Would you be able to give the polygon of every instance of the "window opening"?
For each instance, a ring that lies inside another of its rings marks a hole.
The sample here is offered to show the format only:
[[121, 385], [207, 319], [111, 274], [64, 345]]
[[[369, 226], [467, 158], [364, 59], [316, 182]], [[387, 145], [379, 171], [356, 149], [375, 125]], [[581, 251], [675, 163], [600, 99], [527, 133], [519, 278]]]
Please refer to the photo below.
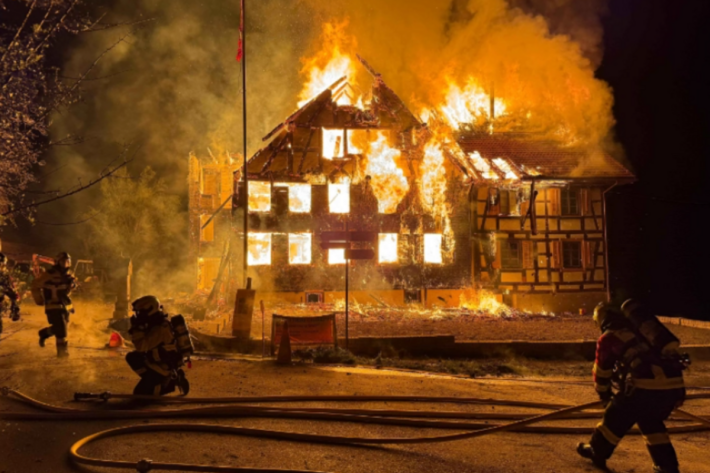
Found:
[[580, 210], [579, 193], [578, 189], [572, 189], [566, 188], [561, 190], [561, 205], [562, 215], [580, 215]]
[[346, 263], [345, 256], [345, 249], [328, 249], [328, 264], [333, 265], [344, 264]]
[[581, 269], [583, 265], [582, 262], [582, 241], [562, 241], [563, 264], [563, 268], [568, 269]]
[[344, 183], [328, 183], [329, 207], [331, 213], [350, 213], [350, 185], [348, 181]]
[[427, 263], [440, 264], [443, 262], [442, 255], [442, 234], [424, 234], [424, 262]]
[[269, 182], [257, 181], [250, 181], [248, 184], [248, 199], [249, 211], [260, 212], [269, 212], [271, 209], [271, 186]]
[[323, 158], [331, 160], [335, 158], [340, 158], [344, 157], [344, 151], [345, 129], [328, 129], [322, 128], [322, 154]]
[[309, 233], [291, 233], [289, 236], [289, 260], [290, 264], [311, 264], [311, 249], [312, 235]]
[[272, 233], [248, 233], [248, 257], [247, 261], [249, 266], [270, 265], [271, 263], [271, 247]]
[[398, 235], [394, 233], [378, 234], [379, 241], [378, 250], [378, 257], [379, 263], [398, 263]]
[[510, 269], [522, 269], [522, 242], [514, 240], [501, 240], [501, 264], [503, 268]]

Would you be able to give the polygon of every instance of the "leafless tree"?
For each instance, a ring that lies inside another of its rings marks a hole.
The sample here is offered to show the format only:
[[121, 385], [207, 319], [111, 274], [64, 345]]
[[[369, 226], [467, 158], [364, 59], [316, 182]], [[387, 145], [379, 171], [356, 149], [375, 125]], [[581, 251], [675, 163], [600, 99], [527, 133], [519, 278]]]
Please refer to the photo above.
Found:
[[[64, 112], [81, 98], [83, 83], [101, 59], [127, 37], [129, 31], [95, 58], [78, 77], [63, 77], [58, 66], [52, 64], [49, 58], [52, 48], [74, 36], [124, 25], [104, 23], [104, 15], [93, 19], [85, 0], [0, 0], [0, 226], [19, 215], [29, 216], [38, 205], [74, 194], [77, 190], [57, 194], [51, 199], [32, 200], [27, 191], [28, 185], [38, 181], [38, 166], [44, 165], [43, 154], [53, 146], [76, 144], [80, 138], [72, 136], [53, 138], [50, 133], [52, 115]], [[99, 180], [110, 174], [110, 168], [99, 175]]]

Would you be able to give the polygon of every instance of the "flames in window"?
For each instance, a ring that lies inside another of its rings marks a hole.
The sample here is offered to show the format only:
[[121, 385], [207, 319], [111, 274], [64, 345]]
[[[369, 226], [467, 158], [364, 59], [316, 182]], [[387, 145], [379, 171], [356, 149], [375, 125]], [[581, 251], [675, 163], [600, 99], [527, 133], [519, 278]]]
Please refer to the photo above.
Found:
[[378, 212], [385, 214], [390, 214], [395, 212], [399, 204], [409, 189], [409, 184], [402, 170], [398, 165], [397, 161], [401, 159], [401, 151], [395, 148], [389, 147], [387, 134], [378, 130], [376, 139], [370, 142], [367, 154], [367, 163], [365, 173], [371, 177], [371, 185], [378, 202]]
[[311, 211], [311, 184], [285, 183], [275, 183], [275, 187], [288, 187], [289, 203], [289, 211], [295, 213], [307, 213]]
[[289, 235], [289, 260], [290, 264], [311, 264], [311, 247], [312, 235], [309, 233], [294, 233]]
[[328, 264], [333, 265], [342, 264], [346, 264], [345, 255], [345, 249], [328, 249]]
[[248, 233], [248, 256], [247, 260], [249, 266], [267, 265], [271, 265], [271, 245], [272, 235], [269, 233]]
[[269, 212], [271, 209], [271, 186], [269, 182], [253, 181], [248, 182], [248, 203], [250, 211], [263, 212]]
[[442, 234], [433, 234], [429, 233], [424, 235], [424, 263], [440, 264], [443, 262], [442, 253]]
[[398, 263], [398, 235], [393, 233], [387, 233], [385, 234], [379, 234], [378, 257], [379, 263]]
[[337, 183], [328, 183], [329, 208], [331, 213], [340, 213], [342, 214], [350, 212], [350, 182], [345, 179]]
[[342, 158], [344, 155], [344, 145], [345, 129], [328, 129], [322, 128], [322, 150], [323, 158], [331, 160], [334, 158]]

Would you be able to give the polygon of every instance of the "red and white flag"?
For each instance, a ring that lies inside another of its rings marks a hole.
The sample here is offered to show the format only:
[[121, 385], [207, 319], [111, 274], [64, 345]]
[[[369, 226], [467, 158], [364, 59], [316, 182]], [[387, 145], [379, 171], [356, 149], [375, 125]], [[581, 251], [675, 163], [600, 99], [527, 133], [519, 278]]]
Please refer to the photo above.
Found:
[[236, 58], [237, 62], [241, 62], [244, 52], [243, 45], [244, 23], [244, 1], [246, 0], [241, 0], [240, 5], [241, 3], [240, 20], [239, 37], [238, 50]]

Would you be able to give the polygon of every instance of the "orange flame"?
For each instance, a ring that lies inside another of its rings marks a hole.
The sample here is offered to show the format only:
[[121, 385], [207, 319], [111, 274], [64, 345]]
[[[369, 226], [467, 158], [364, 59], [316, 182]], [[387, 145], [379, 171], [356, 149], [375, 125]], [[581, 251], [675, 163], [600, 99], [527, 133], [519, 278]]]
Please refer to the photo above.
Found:
[[401, 157], [401, 151], [389, 146], [387, 134], [379, 130], [375, 140], [370, 142], [367, 157], [366, 174], [371, 177], [371, 185], [378, 202], [378, 211], [387, 215], [395, 212], [398, 205], [404, 197], [409, 189], [409, 183], [402, 170], [398, 166], [397, 162]]
[[[491, 120], [491, 109], [490, 104], [491, 98], [478, 83], [475, 79], [471, 77], [462, 89], [450, 79], [447, 80], [448, 88], [446, 95], [445, 103], [439, 107], [443, 115], [452, 127], [458, 129], [464, 124], [476, 124], [483, 120]], [[499, 98], [494, 98], [494, 105], [496, 117], [504, 115], [506, 111], [506, 105], [504, 101]]]
[[502, 316], [509, 316], [513, 314], [513, 309], [500, 301], [496, 295], [489, 291], [481, 289], [476, 290], [472, 289], [467, 289], [460, 294], [459, 307], [482, 313], [487, 315]]
[[[348, 81], [353, 85], [356, 71], [354, 62], [351, 55], [345, 51], [355, 49], [355, 40], [346, 34], [347, 21], [339, 23], [325, 23], [319, 41], [322, 46], [313, 57], [302, 60], [304, 64], [301, 73], [308, 78], [299, 96], [298, 106], [301, 107], [317, 96], [344, 76], [348, 77]], [[348, 93], [342, 93], [337, 101], [338, 105], [355, 105], [361, 103], [362, 97], [353, 97]]]

